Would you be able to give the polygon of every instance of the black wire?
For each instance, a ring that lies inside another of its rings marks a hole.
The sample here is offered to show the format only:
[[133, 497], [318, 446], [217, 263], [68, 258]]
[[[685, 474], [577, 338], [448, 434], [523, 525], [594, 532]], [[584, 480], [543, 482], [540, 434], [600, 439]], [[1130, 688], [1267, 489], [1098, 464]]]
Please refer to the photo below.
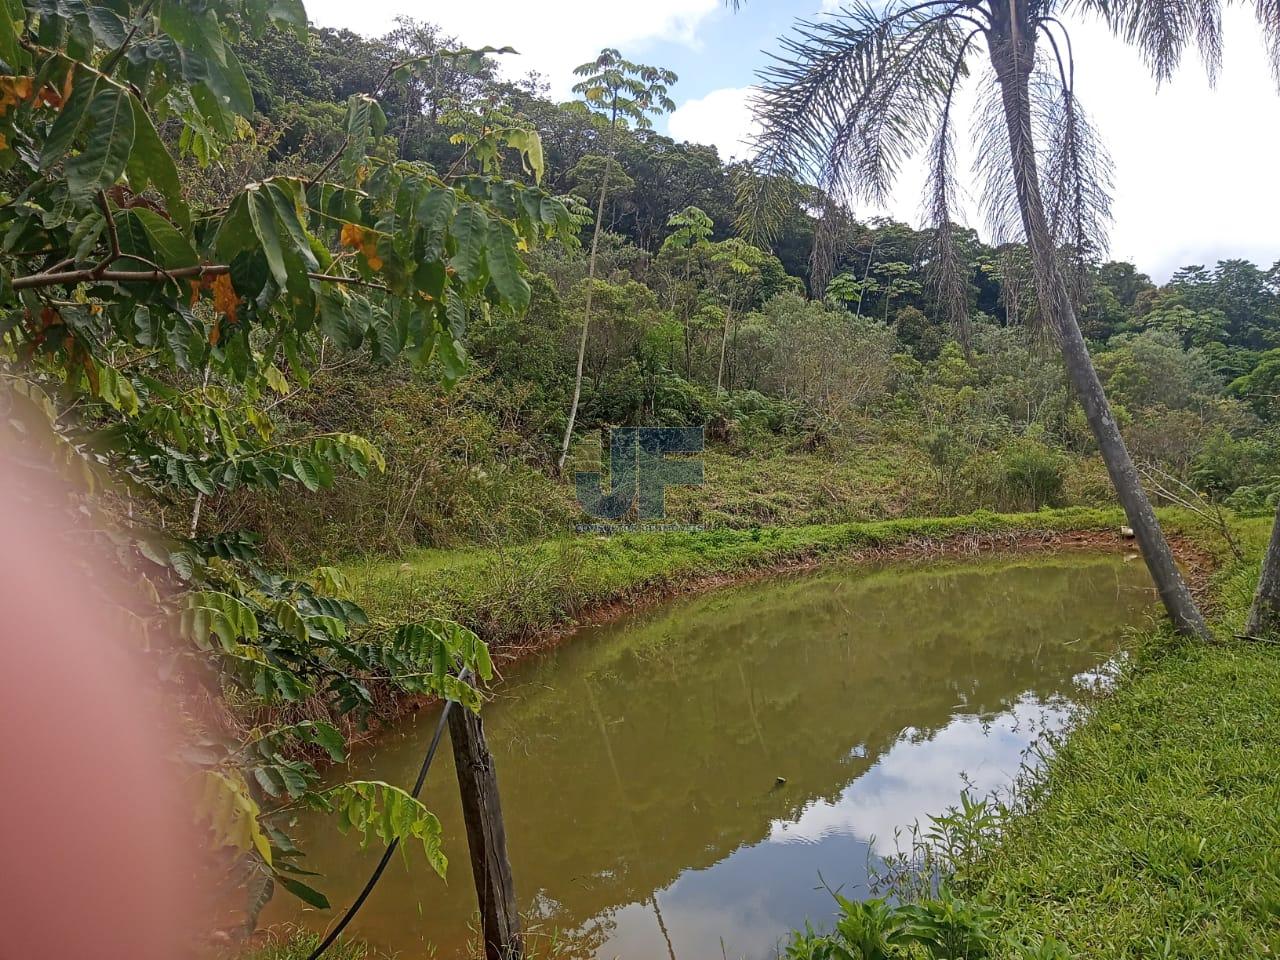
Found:
[[[399, 837], [394, 837], [387, 847], [363, 889], [338, 923], [309, 955], [307, 960], [317, 960], [333, 943], [354, 918], [377, 884], [399, 845]], [[424, 758], [411, 794], [415, 799], [419, 796], [443, 735], [449, 712], [456, 703], [452, 700], [446, 700], [438, 722]], [[458, 679], [467, 682], [468, 671], [463, 670]]]

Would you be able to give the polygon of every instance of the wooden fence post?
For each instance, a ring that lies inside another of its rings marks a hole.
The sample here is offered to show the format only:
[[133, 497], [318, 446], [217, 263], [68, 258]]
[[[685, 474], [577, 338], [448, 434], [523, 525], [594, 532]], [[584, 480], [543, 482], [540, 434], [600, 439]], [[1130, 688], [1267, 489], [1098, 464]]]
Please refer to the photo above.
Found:
[[481, 717], [457, 704], [449, 712], [449, 725], [472, 869], [477, 893], [486, 960], [523, 960], [523, 942], [493, 759], [486, 742]]

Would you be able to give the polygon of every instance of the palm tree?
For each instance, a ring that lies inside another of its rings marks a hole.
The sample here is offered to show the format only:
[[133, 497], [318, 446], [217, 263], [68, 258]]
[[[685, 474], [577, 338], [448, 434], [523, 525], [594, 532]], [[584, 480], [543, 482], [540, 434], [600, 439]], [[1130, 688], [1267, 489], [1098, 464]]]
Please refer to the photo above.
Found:
[[[924, 150], [930, 170], [925, 206], [933, 223], [930, 271], [940, 302], [963, 340], [969, 330], [967, 281], [953, 226], [957, 92], [978, 60], [987, 60], [987, 79], [976, 125], [976, 172], [981, 182], [984, 210], [999, 243], [1022, 238], [1029, 246], [1040, 311], [1060, 344], [1068, 373], [1168, 614], [1180, 633], [1208, 638], [1209, 631], [1181, 575], [1119, 431], [1076, 318], [1073, 294], [1088, 258], [1104, 249], [1110, 202], [1110, 164], [1074, 94], [1074, 58], [1068, 31], [1056, 15], [1064, 9], [1100, 15], [1115, 34], [1139, 48], [1158, 80], [1168, 80], [1188, 46], [1198, 46], [1212, 78], [1221, 58], [1221, 0], [892, 0], [887, 4], [855, 0], [833, 17], [801, 24], [764, 76], [755, 106], [762, 128], [751, 175], [743, 177], [744, 227], [750, 235], [768, 234], [789, 183], [814, 181], [830, 196], [858, 198], [877, 203], [885, 201], [903, 161]], [[1270, 39], [1270, 49], [1280, 82], [1280, 0], [1252, 0]]]

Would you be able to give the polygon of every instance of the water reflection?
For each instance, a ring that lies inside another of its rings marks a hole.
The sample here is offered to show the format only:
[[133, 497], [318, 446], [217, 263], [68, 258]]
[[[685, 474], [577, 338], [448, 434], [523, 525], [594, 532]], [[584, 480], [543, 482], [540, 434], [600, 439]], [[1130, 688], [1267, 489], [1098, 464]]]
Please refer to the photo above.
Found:
[[[579, 957], [765, 957], [788, 929], [832, 912], [823, 881], [851, 896], [864, 894], [869, 860], [892, 849], [894, 830], [954, 802], [965, 781], [982, 791], [1009, 782], [1036, 731], [1060, 723], [1080, 677], [1108, 658], [1125, 625], [1139, 621], [1152, 600], [1144, 570], [1110, 556], [1072, 556], [875, 572], [844, 570], [740, 586], [583, 632], [553, 652], [512, 670], [485, 718], [497, 761], [518, 890], [545, 926], [560, 929]], [[442, 816], [453, 864], [447, 886], [416, 863], [391, 870], [355, 925], [358, 934], [409, 957], [456, 954], [467, 938], [466, 919], [474, 907], [450, 768], [436, 770], [425, 800]], [[335, 904], [351, 897], [376, 854], [319, 830], [308, 845]], [[403, 783], [410, 779], [432, 718], [423, 716], [357, 759], [355, 774]], [[293, 916], [322, 927], [326, 916], [309, 912]], [[290, 915], [289, 904], [275, 903], [275, 920]]]

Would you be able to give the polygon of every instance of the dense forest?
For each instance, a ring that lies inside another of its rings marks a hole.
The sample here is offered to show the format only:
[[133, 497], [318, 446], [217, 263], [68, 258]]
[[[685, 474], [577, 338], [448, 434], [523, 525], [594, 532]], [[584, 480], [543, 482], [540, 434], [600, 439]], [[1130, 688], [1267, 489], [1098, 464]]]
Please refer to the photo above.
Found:
[[[478, 316], [465, 335], [471, 366], [454, 386], [400, 364], [336, 362], [284, 409], [299, 432], [322, 426], [375, 434], [389, 460], [387, 475], [284, 513], [270, 503], [226, 505], [227, 523], [261, 527], [282, 555], [299, 560], [318, 543], [340, 555], [560, 532], [578, 516], [569, 488], [554, 482], [557, 449], [571, 405], [578, 336], [590, 286], [594, 313], [585, 351], [577, 464], [598, 458], [597, 430], [617, 425], [706, 425], [712, 446], [707, 491], [678, 498], [676, 519], [744, 526], [776, 520], [833, 519], [1105, 502], [1108, 479], [1090, 456], [1093, 443], [1039, 313], [1024, 245], [988, 246], [974, 230], [954, 228], [966, 267], [972, 333], [958, 340], [930, 280], [930, 232], [883, 219], [857, 221], [813, 187], [799, 186], [768, 250], [738, 238], [740, 168], [720, 162], [714, 148], [678, 142], [639, 125], [613, 127], [585, 98], [555, 104], [536, 75], [515, 83], [502, 79], [494, 55], [447, 61], [387, 97], [382, 152], [452, 170], [479, 163], [468, 138], [485, 126], [524, 125], [540, 131], [548, 189], [569, 199], [584, 240], [546, 244], [526, 256], [532, 295], [527, 314]], [[1276, 391], [1280, 368], [1280, 267], [1233, 260], [1181, 268], [1163, 287], [1124, 262], [1092, 262], [1078, 291], [1081, 322], [1134, 455], [1170, 496], [1188, 496], [1182, 484], [1240, 509], [1265, 510], [1280, 489]], [[343, 100], [373, 90], [389, 65], [458, 46], [433, 25], [407, 20], [383, 39], [318, 29], [301, 38], [277, 32], [241, 46], [257, 109], [253, 135], [234, 148], [245, 177], [315, 169], [342, 138]], [[866, 473], [851, 473], [833, 490], [812, 458], [841, 466], [895, 460], [906, 467], [868, 499]], [[781, 497], [743, 496], [756, 465], [788, 458]], [[617, 160], [605, 193], [598, 269], [588, 282], [590, 226], [608, 155]], [[815, 239], [833, 254], [813, 276]], [[499, 161], [517, 172], [522, 161], [513, 153]]]

